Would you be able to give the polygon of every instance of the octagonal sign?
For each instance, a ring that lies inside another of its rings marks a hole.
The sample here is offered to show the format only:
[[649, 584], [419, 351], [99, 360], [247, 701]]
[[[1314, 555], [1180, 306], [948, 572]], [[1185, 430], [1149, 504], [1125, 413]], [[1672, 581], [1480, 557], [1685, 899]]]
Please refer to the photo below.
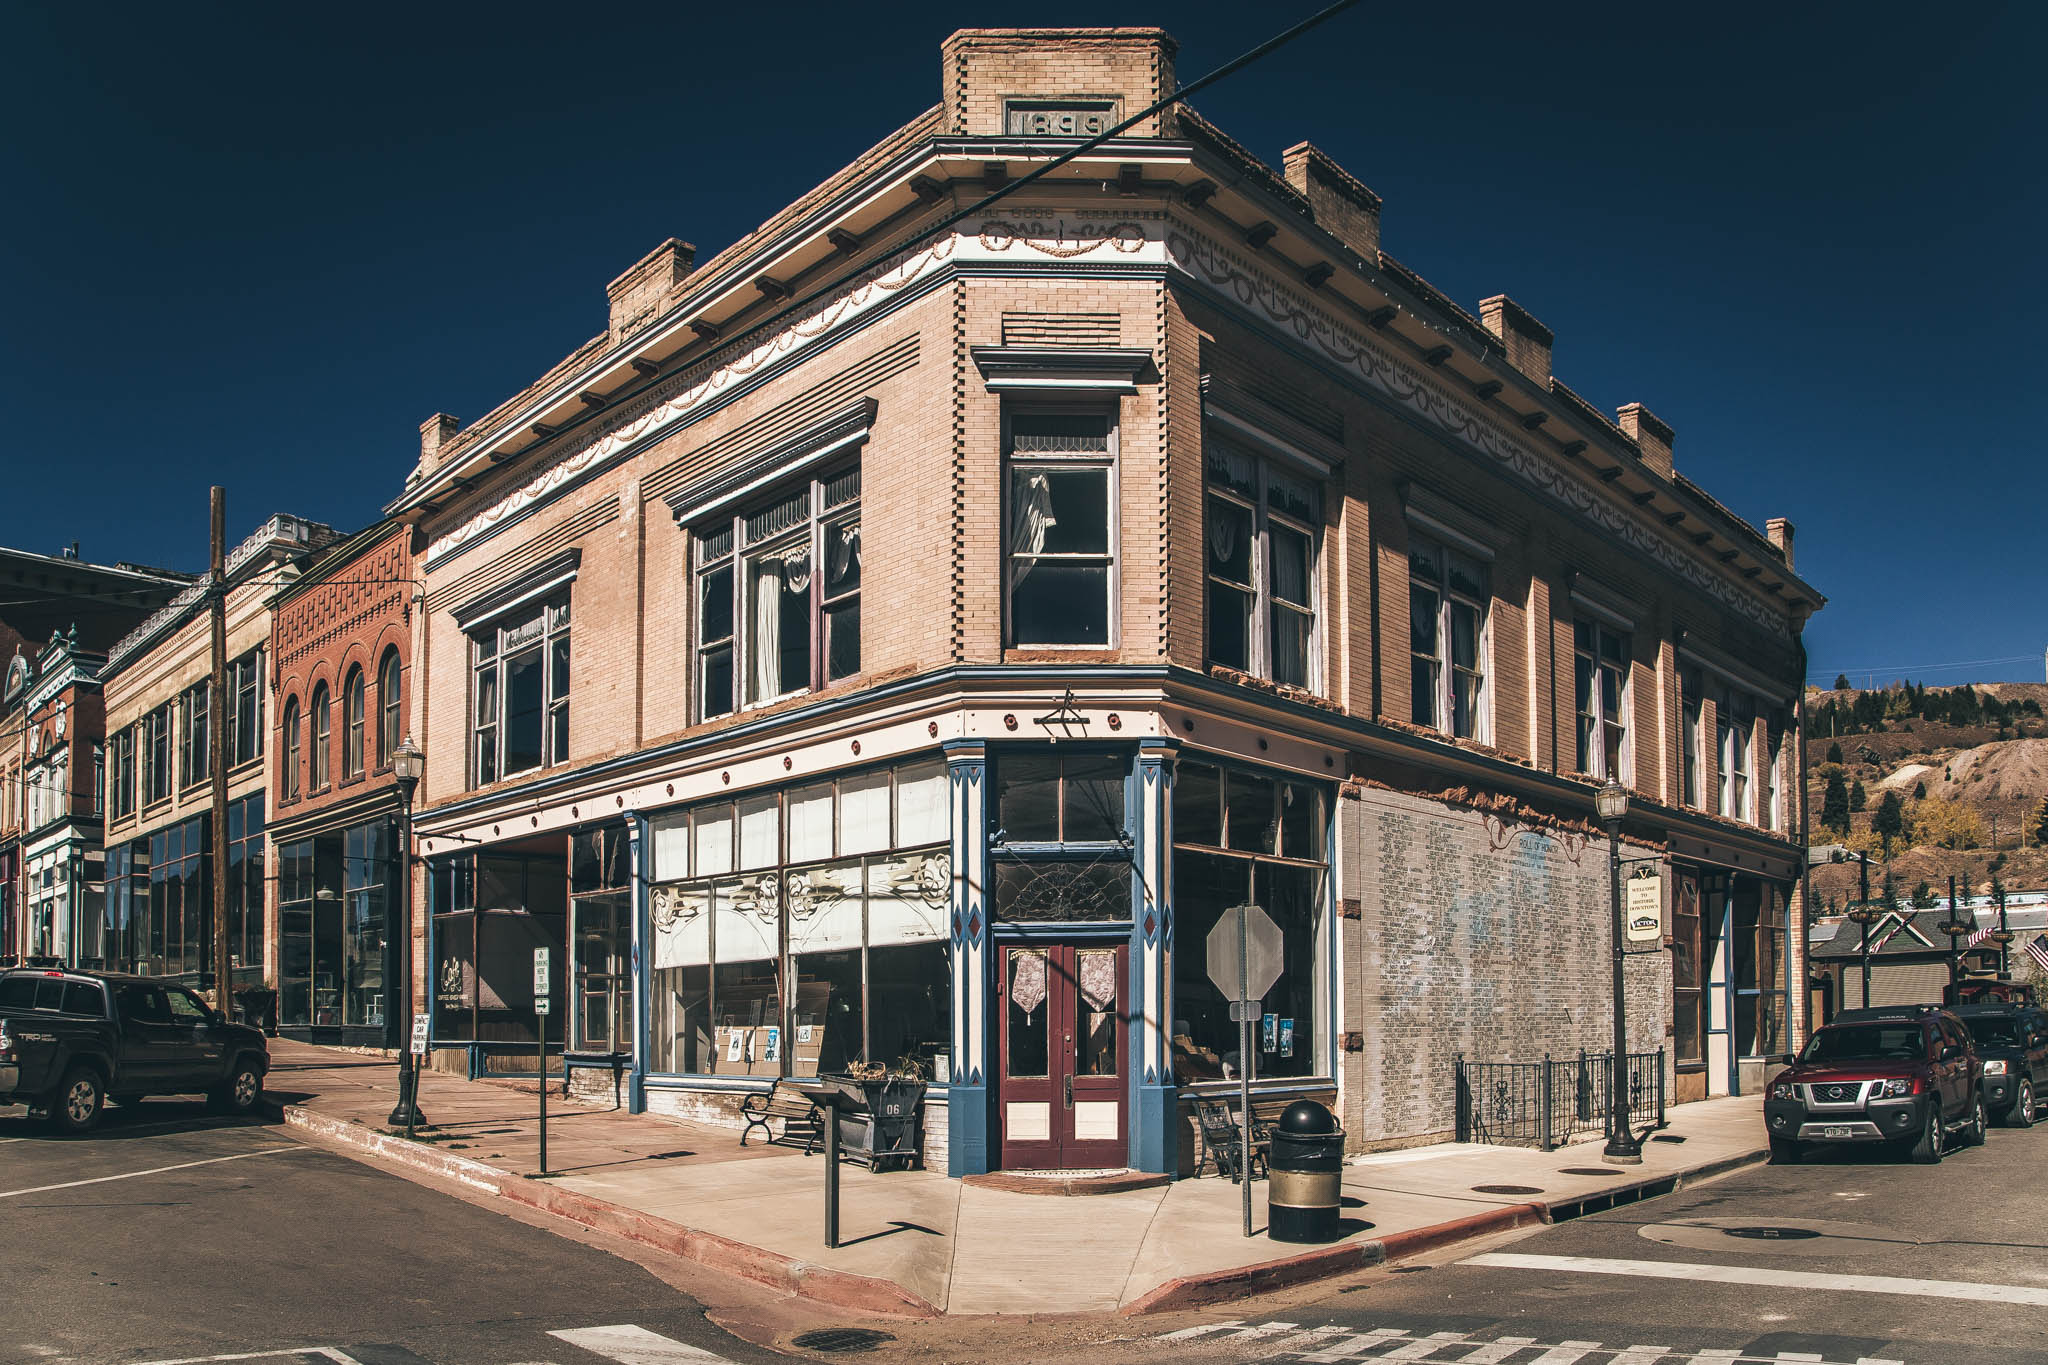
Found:
[[[1207, 938], [1207, 971], [1210, 979], [1227, 999], [1260, 999], [1269, 991], [1283, 970], [1283, 936], [1279, 927], [1262, 908], [1253, 903], [1226, 908]], [[1244, 996], [1240, 996], [1240, 946], [1244, 957]]]

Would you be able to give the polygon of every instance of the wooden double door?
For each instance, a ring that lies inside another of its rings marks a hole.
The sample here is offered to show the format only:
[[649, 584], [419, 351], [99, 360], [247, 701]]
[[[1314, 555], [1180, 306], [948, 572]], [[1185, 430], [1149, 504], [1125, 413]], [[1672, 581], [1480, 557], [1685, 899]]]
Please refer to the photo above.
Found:
[[1118, 1169], [1128, 1165], [1127, 1092], [1128, 987], [1127, 944], [1076, 942], [1002, 945], [999, 964], [1000, 1058], [997, 1070], [1001, 1166], [1010, 1169]]

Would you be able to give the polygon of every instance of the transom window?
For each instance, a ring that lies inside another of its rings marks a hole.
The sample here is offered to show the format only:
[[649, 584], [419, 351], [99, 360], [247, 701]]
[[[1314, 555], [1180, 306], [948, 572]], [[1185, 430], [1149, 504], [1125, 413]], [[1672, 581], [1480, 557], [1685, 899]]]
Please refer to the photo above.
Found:
[[1111, 644], [1116, 560], [1114, 506], [1115, 427], [1107, 414], [1039, 413], [1008, 414], [1006, 489], [1006, 583], [1008, 640], [1014, 646], [1097, 646]]
[[1490, 570], [1481, 560], [1420, 535], [1410, 535], [1411, 664], [1412, 716], [1415, 723], [1459, 737], [1488, 741], [1490, 737], [1490, 701], [1486, 685], [1486, 633], [1490, 595]]
[[1205, 546], [1209, 661], [1289, 686], [1314, 687], [1315, 585], [1321, 490], [1221, 441], [1211, 433], [1204, 436], [1207, 483]]
[[861, 666], [860, 631], [861, 541], [859, 502], [862, 480], [858, 466], [807, 483], [771, 502], [697, 528], [695, 535], [700, 715], [706, 719], [822, 687], [858, 673]]
[[1575, 680], [1577, 715], [1577, 764], [1579, 771], [1598, 777], [1628, 781], [1628, 723], [1630, 648], [1627, 637], [1606, 624], [1582, 618], [1575, 622]]
[[474, 783], [480, 786], [526, 771], [563, 762], [568, 753], [570, 606], [566, 591], [515, 615], [500, 618], [472, 635], [472, 762]]

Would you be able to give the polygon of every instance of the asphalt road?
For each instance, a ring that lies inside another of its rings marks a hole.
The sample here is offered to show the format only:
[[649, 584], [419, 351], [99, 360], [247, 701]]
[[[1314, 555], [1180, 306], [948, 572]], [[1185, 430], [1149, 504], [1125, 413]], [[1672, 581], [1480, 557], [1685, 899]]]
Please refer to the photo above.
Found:
[[635, 1264], [296, 1140], [278, 1125], [209, 1117], [198, 1105], [157, 1101], [110, 1112], [100, 1131], [84, 1139], [59, 1139], [15, 1109], [0, 1109], [0, 1362], [148, 1362], [261, 1353], [330, 1365], [488, 1365], [547, 1361], [562, 1365], [745, 1362], [776, 1359], [707, 1323], [698, 1304]]
[[[1283, 1311], [1201, 1324], [1153, 1347], [1173, 1359], [1295, 1362], [1460, 1361], [1498, 1365], [1698, 1365], [1734, 1361], [1979, 1365], [2048, 1362], [2048, 1125], [2024, 1131], [1994, 1129], [1983, 1148], [1953, 1151], [1939, 1167], [1917, 1167], [1866, 1149], [1834, 1148], [1796, 1167], [1758, 1167], [1688, 1191], [1475, 1246], [1469, 1245], [1294, 1297]], [[1588, 1147], [1559, 1166], [1598, 1164]]]

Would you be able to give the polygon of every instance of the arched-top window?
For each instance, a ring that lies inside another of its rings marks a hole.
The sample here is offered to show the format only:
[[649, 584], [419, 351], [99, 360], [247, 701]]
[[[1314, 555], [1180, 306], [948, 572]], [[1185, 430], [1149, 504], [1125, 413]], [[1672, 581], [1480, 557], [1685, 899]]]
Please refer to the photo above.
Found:
[[329, 750], [331, 733], [330, 696], [324, 683], [315, 688], [309, 705], [310, 721], [310, 790], [317, 792], [329, 787], [331, 776], [331, 760]]
[[284, 757], [281, 795], [286, 799], [296, 799], [301, 793], [301, 713], [296, 697], [286, 702], [282, 719]]
[[353, 668], [344, 683], [344, 729], [343, 754], [345, 778], [360, 778], [364, 771], [364, 759], [366, 684], [361, 668]]
[[399, 655], [396, 649], [388, 650], [379, 669], [379, 685], [380, 721], [378, 758], [380, 766], [388, 766], [401, 738], [401, 668]]

